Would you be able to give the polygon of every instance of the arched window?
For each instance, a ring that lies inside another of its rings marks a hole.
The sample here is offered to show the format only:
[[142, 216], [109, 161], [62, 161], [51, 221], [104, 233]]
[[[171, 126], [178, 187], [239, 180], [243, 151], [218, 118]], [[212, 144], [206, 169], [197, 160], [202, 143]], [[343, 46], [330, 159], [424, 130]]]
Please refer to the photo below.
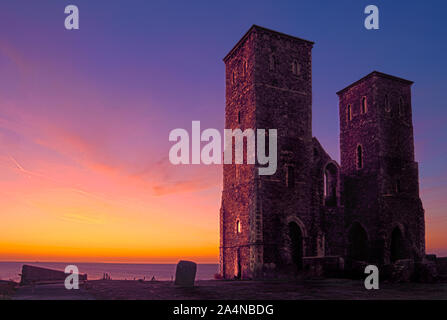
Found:
[[300, 73], [300, 66], [297, 60], [293, 60], [292, 65], [292, 73], [295, 75], [299, 75]]
[[276, 67], [276, 59], [275, 55], [271, 54], [273, 55], [270, 55], [269, 64], [269, 70], [271, 71], [275, 71]]
[[347, 107], [347, 122], [351, 121], [352, 119], [352, 111], [351, 104], [348, 104]]
[[241, 221], [238, 219], [237, 218], [236, 225], [236, 233], [239, 234], [243, 231], [242, 230]]
[[363, 98], [362, 96], [361, 103], [361, 113], [364, 114], [367, 112], [367, 99], [365, 95]]
[[326, 167], [324, 171], [324, 204], [327, 206], [336, 206], [337, 204], [337, 168], [333, 163], [329, 163]]
[[391, 110], [389, 101], [388, 96], [389, 95], [385, 95], [384, 103], [385, 107], [385, 111], [388, 112], [392, 111]]
[[404, 104], [403, 99], [401, 96], [399, 99], [399, 115], [402, 116], [403, 116], [405, 112], [404, 109]]
[[293, 189], [295, 185], [295, 176], [294, 167], [290, 166], [288, 166], [287, 169], [287, 186], [289, 189]]
[[358, 145], [357, 148], [357, 169], [362, 169], [363, 167], [363, 150], [361, 145]]

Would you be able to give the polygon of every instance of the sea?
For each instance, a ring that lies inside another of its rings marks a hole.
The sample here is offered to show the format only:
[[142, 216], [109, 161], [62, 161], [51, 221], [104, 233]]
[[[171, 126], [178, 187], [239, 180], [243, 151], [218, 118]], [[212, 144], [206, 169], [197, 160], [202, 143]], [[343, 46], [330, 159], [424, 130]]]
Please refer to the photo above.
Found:
[[[138, 264], [116, 263], [93, 263], [41, 262], [0, 262], [0, 280], [10, 280], [19, 282], [22, 268], [24, 264], [56, 270], [64, 271], [67, 265], [76, 265], [81, 274], [87, 274], [89, 280], [93, 280], [102, 279], [106, 272], [113, 280], [134, 280], [143, 279], [150, 280], [154, 277], [157, 280], [171, 280], [175, 278], [176, 264]], [[218, 264], [197, 264], [196, 280], [208, 280], [213, 279], [218, 270]]]

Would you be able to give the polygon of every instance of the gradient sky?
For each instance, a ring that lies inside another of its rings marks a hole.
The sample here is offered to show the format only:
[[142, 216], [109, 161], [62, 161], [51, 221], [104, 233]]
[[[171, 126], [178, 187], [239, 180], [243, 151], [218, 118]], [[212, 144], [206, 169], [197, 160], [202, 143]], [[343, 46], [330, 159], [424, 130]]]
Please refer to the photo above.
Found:
[[[160, 262], [176, 262], [180, 257], [202, 262], [218, 262], [218, 219], [222, 181], [220, 166], [173, 166], [168, 162], [169, 132], [175, 128], [190, 128], [192, 120], [200, 120], [203, 128], [224, 128], [224, 66], [222, 59], [253, 23], [315, 41], [313, 52], [313, 132], [333, 158], [339, 160], [338, 100], [335, 92], [370, 72], [376, 70], [413, 80], [413, 115], [417, 160], [420, 165], [420, 188], [426, 214], [428, 251], [447, 256], [447, 215], [446, 122], [447, 28], [444, 21], [447, 4], [443, 1], [420, 2], [391, 1], [125, 1], [58, 0], [46, 1], [1, 1], [0, 13], [0, 260]], [[380, 30], [368, 31], [363, 27], [364, 7], [374, 3], [380, 8]], [[80, 8], [80, 31], [67, 31], [64, 27], [64, 7], [74, 3]]]

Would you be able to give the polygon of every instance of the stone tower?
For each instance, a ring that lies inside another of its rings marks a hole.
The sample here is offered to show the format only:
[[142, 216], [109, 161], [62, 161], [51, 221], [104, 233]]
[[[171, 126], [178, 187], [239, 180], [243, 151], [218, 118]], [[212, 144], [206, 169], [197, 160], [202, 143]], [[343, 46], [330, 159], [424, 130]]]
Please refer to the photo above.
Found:
[[388, 264], [400, 259], [407, 259], [421, 260], [425, 254], [425, 237], [424, 212], [419, 195], [418, 165], [414, 160], [414, 145], [411, 100], [411, 81], [406, 80], [374, 71], [366, 76], [337, 93], [339, 97], [341, 167], [344, 186], [345, 221], [346, 229], [346, 256], [348, 260], [368, 261], [380, 264]]
[[277, 129], [277, 171], [272, 175], [258, 175], [259, 162], [238, 164], [224, 164], [222, 200], [220, 214], [220, 274], [225, 278], [254, 278], [285, 273], [290, 276], [304, 269], [306, 274], [316, 274], [358, 270], [366, 263], [392, 267], [422, 261], [425, 256], [425, 233], [424, 212], [419, 195], [418, 165], [415, 161], [411, 100], [411, 81], [375, 71], [338, 92], [339, 98], [341, 166], [332, 159], [312, 133], [312, 70], [311, 60], [312, 42], [253, 25], [224, 59], [226, 70], [226, 94], [225, 129], [262, 129]]
[[[253, 165], [224, 164], [222, 202], [220, 216], [220, 273], [226, 278], [252, 278], [267, 270], [272, 270], [295, 264], [298, 267], [303, 256], [312, 254], [314, 239], [309, 235], [313, 225], [311, 204], [312, 198], [311, 176], [312, 162], [312, 82], [311, 59], [312, 42], [253, 25], [224, 59], [226, 70], [226, 94], [225, 129], [277, 129], [278, 166], [275, 175], [258, 176], [257, 164]], [[289, 246], [292, 240], [296, 246]]]

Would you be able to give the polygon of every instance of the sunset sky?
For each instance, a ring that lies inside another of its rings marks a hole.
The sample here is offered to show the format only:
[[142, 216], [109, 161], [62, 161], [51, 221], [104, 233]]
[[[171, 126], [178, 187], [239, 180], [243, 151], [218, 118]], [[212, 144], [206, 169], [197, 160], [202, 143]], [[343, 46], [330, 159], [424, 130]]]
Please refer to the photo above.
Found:
[[[446, 28], [444, 20], [447, 6], [443, 1], [433, 1], [432, 5], [402, 1], [373, 1], [380, 8], [380, 30], [368, 31], [363, 27], [364, 9], [369, 1], [113, 1], [69, 0], [31, 1], [1, 1], [0, 11], [0, 261], [37, 261], [174, 262], [183, 257], [199, 262], [217, 263], [219, 228], [218, 220], [222, 182], [221, 167], [216, 165], [173, 166], [168, 160], [169, 132], [176, 127], [191, 130], [191, 121], [200, 119], [202, 127], [223, 130], [225, 101], [224, 65], [222, 59], [253, 23], [314, 41], [313, 60], [313, 133], [333, 158], [339, 160], [338, 99], [335, 92], [372, 71], [377, 70], [415, 81], [412, 92], [416, 155], [420, 171], [420, 190], [426, 214], [427, 252], [447, 256], [447, 149]], [[64, 7], [75, 3], [80, 9], [80, 31], [67, 31], [64, 27]]]

